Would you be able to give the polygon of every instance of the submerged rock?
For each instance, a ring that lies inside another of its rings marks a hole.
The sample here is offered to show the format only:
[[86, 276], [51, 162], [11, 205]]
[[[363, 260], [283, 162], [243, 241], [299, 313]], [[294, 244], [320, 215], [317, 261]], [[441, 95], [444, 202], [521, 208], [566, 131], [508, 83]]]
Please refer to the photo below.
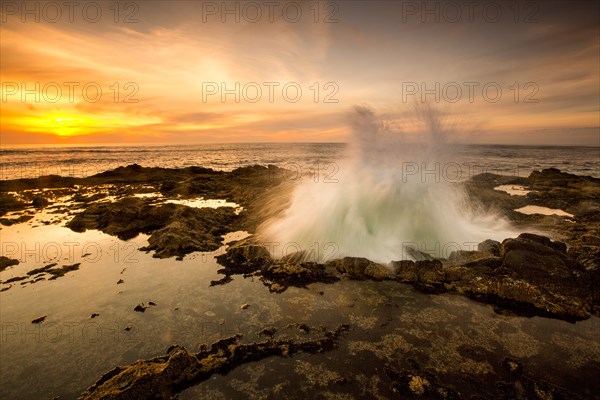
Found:
[[218, 341], [210, 346], [204, 346], [199, 353], [191, 353], [179, 345], [170, 346], [166, 356], [137, 361], [129, 366], [115, 368], [105, 374], [81, 396], [79, 400], [160, 399], [171, 399], [177, 393], [192, 385], [200, 383], [216, 373], [225, 374], [240, 365], [273, 356], [289, 357], [297, 353], [320, 353], [334, 349], [341, 334], [349, 329], [347, 325], [343, 325], [332, 331], [327, 331], [319, 338], [305, 341], [283, 340], [271, 340], [256, 343], [242, 344], [240, 335]]
[[44, 321], [47, 317], [47, 315], [46, 315], [39, 317], [31, 321], [32, 324], [38, 324]]

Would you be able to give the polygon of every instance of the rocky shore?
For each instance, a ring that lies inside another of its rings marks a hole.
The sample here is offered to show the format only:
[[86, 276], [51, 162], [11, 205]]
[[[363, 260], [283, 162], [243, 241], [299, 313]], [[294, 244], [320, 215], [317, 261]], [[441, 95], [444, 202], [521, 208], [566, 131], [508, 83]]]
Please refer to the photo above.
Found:
[[[302, 254], [292, 254], [276, 260], [255, 235], [229, 244], [225, 252], [216, 257], [223, 278], [212, 281], [211, 286], [226, 285], [237, 275], [256, 278], [276, 296], [291, 288], [308, 288], [313, 284], [335, 284], [343, 280], [380, 282], [397, 285], [407, 284], [428, 295], [451, 293], [491, 305], [499, 315], [551, 318], [574, 322], [600, 316], [600, 179], [573, 175], [549, 168], [522, 178], [489, 174], [479, 175], [462, 184], [472, 200], [485, 209], [502, 214], [524, 233], [500, 242], [485, 240], [473, 251], [456, 251], [443, 258], [416, 252], [412, 260], [397, 260], [385, 265], [362, 258], [346, 257], [319, 263], [305, 260]], [[65, 226], [76, 232], [96, 229], [126, 241], [141, 233], [149, 235], [147, 246], [141, 249], [158, 258], [183, 257], [196, 251], [213, 251], [224, 246], [223, 234], [236, 231], [254, 233], [260, 224], [286, 208], [293, 183], [281, 168], [255, 166], [224, 172], [195, 167], [180, 169], [147, 168], [132, 165], [86, 178], [74, 178], [53, 176], [0, 182], [0, 224], [7, 226], [28, 222], [36, 212], [66, 213]], [[276, 355], [289, 356], [301, 352], [321, 352], [334, 349], [342, 334], [349, 327], [344, 326], [312, 340], [276, 339], [271, 336], [268, 341], [242, 344], [240, 336], [219, 341], [195, 354], [180, 346], [173, 345], [165, 356], [139, 361], [127, 367], [118, 367], [107, 373], [83, 394], [84, 399], [169, 398], [186, 387], [199, 383], [216, 373], [224, 374], [242, 364]], [[446, 384], [437, 374], [415, 368], [400, 368], [390, 364], [383, 371], [392, 392], [422, 398], [443, 399], [464, 398], [456, 387]], [[506, 357], [500, 369], [504, 384], [492, 393], [499, 398], [580, 398], [575, 394], [527, 375], [517, 360]], [[58, 266], [50, 263], [1, 283], [1, 291], [9, 290], [14, 282], [22, 284], [57, 278], [80, 268], [79, 264]], [[181, 200], [201, 198], [231, 201], [240, 207], [197, 208], [186, 206]], [[559, 210], [569, 215], [527, 214], [516, 210], [530, 206]], [[20, 261], [1, 256], [0, 270], [10, 269]], [[511, 195], [497, 187], [522, 187], [526, 195]]]

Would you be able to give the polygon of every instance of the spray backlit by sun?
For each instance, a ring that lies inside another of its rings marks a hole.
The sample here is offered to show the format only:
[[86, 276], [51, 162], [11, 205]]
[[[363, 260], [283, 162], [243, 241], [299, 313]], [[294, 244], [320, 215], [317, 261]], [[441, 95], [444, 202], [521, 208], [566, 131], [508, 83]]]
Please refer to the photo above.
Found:
[[[449, 155], [448, 136], [439, 113], [434, 108], [420, 108], [415, 114], [419, 124], [425, 128], [417, 143], [407, 140], [406, 132], [388, 130], [383, 121], [368, 108], [357, 107], [351, 117], [353, 137], [347, 159], [339, 164], [338, 182], [317, 184], [311, 179], [304, 180], [295, 188], [290, 206], [281, 216], [264, 224], [259, 232], [263, 239], [282, 244], [293, 244], [292, 248], [307, 250], [334, 246], [336, 250], [334, 257], [355, 256], [381, 262], [404, 259], [416, 259], [414, 248], [439, 257], [446, 256], [452, 250], [470, 250], [479, 242], [489, 238], [500, 240], [510, 236], [512, 232], [508, 224], [498, 216], [483, 214], [468, 201], [466, 195], [456, 182], [450, 182], [442, 172], [452, 161]], [[322, 262], [326, 253], [322, 251], [312, 252], [310, 256]]]

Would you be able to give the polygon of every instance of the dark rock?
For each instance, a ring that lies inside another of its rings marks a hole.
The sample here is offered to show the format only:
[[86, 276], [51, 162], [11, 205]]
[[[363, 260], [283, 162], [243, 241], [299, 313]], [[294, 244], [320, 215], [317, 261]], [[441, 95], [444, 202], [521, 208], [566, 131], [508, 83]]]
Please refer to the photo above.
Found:
[[365, 258], [353, 257], [344, 257], [346, 258], [330, 261], [326, 264], [332, 266], [339, 272], [353, 279], [368, 279], [381, 280], [392, 279], [393, 275], [391, 271], [381, 264], [375, 263]]
[[65, 265], [60, 268], [47, 269], [49, 270], [45, 271], [52, 275], [49, 279], [50, 280], [54, 280], [65, 275], [67, 273], [73, 271], [78, 270], [81, 264], [82, 263], [74, 263], [76, 264], [69, 265]]
[[145, 312], [145, 311], [148, 307], [149, 306], [145, 306], [142, 302], [141, 304], [139, 304], [134, 307], [134, 311], [139, 312]]
[[211, 286], [223, 285], [228, 283], [232, 281], [233, 280], [230, 275], [225, 275], [224, 277], [218, 280], [211, 280], [210, 285]]
[[97, 313], [92, 313], [90, 317], [92, 319], [97, 317], [101, 314]]
[[180, 257], [195, 251], [214, 251], [222, 245], [222, 235], [235, 229], [233, 223], [240, 218], [235, 214], [234, 209], [229, 207], [211, 208], [195, 208], [173, 204], [165, 204], [158, 206], [149, 205], [147, 200], [132, 197], [128, 197], [114, 203], [104, 203], [92, 204], [67, 223], [68, 227], [77, 232], [82, 232], [88, 229], [97, 229], [125, 240], [131, 239], [140, 233], [151, 234], [148, 240], [149, 245], [141, 249], [147, 251], [155, 250], [154, 257], [163, 258], [175, 256]]
[[415, 266], [417, 278], [415, 285], [418, 289], [427, 293], [442, 293], [446, 291], [444, 284], [445, 280], [445, 273], [441, 261], [437, 260], [424, 260], [415, 262]]
[[49, 269], [50, 269], [56, 266], [58, 264], [54, 263], [52, 263], [42, 267], [27, 272], [27, 275], [34, 275], [42, 273], [47, 273]]
[[265, 328], [258, 332], [259, 335], [272, 336], [270, 337], [274, 336], [277, 331], [277, 328], [273, 328]]
[[394, 269], [394, 273], [400, 282], [411, 283], [417, 281], [417, 275], [414, 261], [410, 260], [403, 260], [399, 261], [392, 261], [390, 264], [393, 269]]
[[1, 271], [11, 266], [20, 264], [19, 263], [19, 260], [9, 258], [4, 256], [0, 256], [0, 271]]
[[488, 239], [478, 244], [477, 252], [478, 251], [485, 254], [487, 254], [499, 257], [500, 255], [500, 242], [494, 240]]
[[3, 283], [10, 283], [20, 281], [27, 279], [27, 277], [25, 276], [19, 276], [8, 279]]
[[9, 194], [2, 193], [0, 196], [0, 216], [12, 211], [20, 211], [26, 208], [27, 204], [18, 200], [13, 196]]
[[338, 278], [329, 273], [324, 265], [319, 264], [312, 262], [304, 262], [300, 263], [276, 263], [268, 265], [260, 270], [261, 280], [270, 287], [270, 290], [274, 292], [283, 292], [288, 286], [301, 287], [305, 287], [309, 284], [318, 282], [323, 283], [331, 283], [336, 282]]
[[39, 317], [31, 321], [32, 324], [38, 324], [44, 321], [47, 317], [47, 315], [46, 315]]
[[547, 247], [553, 248], [555, 250], [565, 253], [567, 249], [567, 247], [565, 243], [554, 241], [547, 237], [531, 233], [523, 233], [518, 236], [518, 240], [519, 239], [527, 240], [539, 243]]
[[251, 245], [245, 245], [237, 243], [228, 248], [226, 252], [216, 257], [217, 262], [221, 265], [225, 267], [225, 271], [229, 274], [245, 274], [254, 272], [274, 262], [268, 250], [264, 246], [249, 244]]
[[348, 325], [342, 325], [334, 331], [326, 332], [322, 337], [312, 340], [301, 341], [285, 340], [270, 340], [263, 342], [247, 344], [240, 344], [240, 335], [218, 341], [210, 346], [204, 346], [200, 352], [193, 354], [177, 344], [168, 348], [166, 356], [137, 361], [129, 366], [115, 368], [105, 374], [80, 397], [81, 400], [160, 399], [170, 399], [177, 393], [194, 384], [198, 384], [216, 373], [223, 375], [240, 365], [273, 356], [289, 357], [299, 352], [312, 353], [319, 353], [334, 349], [342, 333], [348, 329]]
[[0, 224], [7, 226], [11, 226], [15, 224], [26, 222], [32, 219], [34, 217], [31, 215], [22, 215], [16, 218], [0, 218]]
[[465, 263], [488, 257], [488, 255], [484, 253], [477, 251], [457, 250], [459, 251], [453, 251], [449, 254], [448, 260], [454, 263], [464, 264]]
[[539, 285], [571, 286], [577, 283], [579, 273], [583, 269], [576, 261], [567, 256], [563, 249], [562, 243], [552, 242], [548, 238], [537, 235], [521, 234], [517, 239], [507, 239], [501, 244], [502, 265], [503, 269], [514, 273], [518, 276], [525, 279], [529, 282]]
[[40, 195], [37, 195], [33, 197], [31, 205], [36, 208], [42, 208], [46, 207], [49, 203], [49, 201], [44, 197]]

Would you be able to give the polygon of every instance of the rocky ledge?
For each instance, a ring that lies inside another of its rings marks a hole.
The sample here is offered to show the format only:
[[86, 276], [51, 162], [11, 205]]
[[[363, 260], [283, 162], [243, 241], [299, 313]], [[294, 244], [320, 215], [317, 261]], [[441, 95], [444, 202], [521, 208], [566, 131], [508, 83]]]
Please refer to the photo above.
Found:
[[210, 346], [205, 346], [197, 353], [191, 353], [183, 347], [174, 344], [167, 351], [167, 355], [146, 360], [140, 360], [128, 366], [115, 368], [105, 374], [81, 396], [79, 400], [108, 400], [171, 399], [175, 394], [192, 385], [200, 383], [214, 374], [225, 374], [239, 365], [273, 356], [289, 357], [299, 352], [310, 353], [320, 353], [334, 349], [340, 336], [350, 327], [342, 325], [332, 331], [326, 331], [320, 338], [302, 341], [288, 340], [270, 340], [256, 343], [242, 344], [240, 335], [218, 341]]
[[459, 293], [482, 302], [493, 304], [498, 313], [513, 313], [525, 316], [543, 316], [572, 321], [582, 320], [600, 314], [600, 271], [587, 269], [568, 254], [566, 244], [536, 234], [524, 233], [515, 238], [508, 238], [501, 243], [488, 240], [480, 244], [477, 251], [461, 251], [451, 253], [448, 259], [435, 259], [416, 261], [405, 260], [392, 262], [388, 265], [379, 264], [363, 258], [347, 257], [320, 264], [300, 261], [293, 256], [280, 260], [273, 260], [266, 248], [247, 239], [230, 246], [226, 253], [217, 257], [218, 262], [225, 267], [219, 271], [226, 275], [225, 281], [229, 281], [231, 275], [258, 276], [271, 291], [280, 292], [286, 290], [289, 286], [302, 287], [315, 282], [331, 283], [343, 278], [355, 279], [390, 280], [411, 284], [420, 291], [436, 294], [446, 292]]

